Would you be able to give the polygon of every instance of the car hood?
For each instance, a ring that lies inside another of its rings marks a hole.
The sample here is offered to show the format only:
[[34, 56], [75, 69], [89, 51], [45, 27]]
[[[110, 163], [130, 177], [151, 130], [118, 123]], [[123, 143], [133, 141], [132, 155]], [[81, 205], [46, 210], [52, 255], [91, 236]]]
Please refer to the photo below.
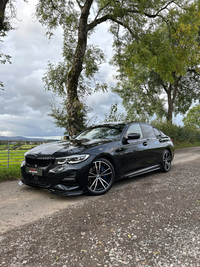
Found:
[[52, 155], [56, 157], [67, 156], [69, 155], [81, 153], [90, 148], [96, 146], [104, 144], [113, 141], [108, 139], [104, 140], [100, 139], [102, 140], [94, 140], [90, 141], [80, 140], [60, 141], [47, 143], [42, 145], [40, 145], [28, 151], [25, 155]]

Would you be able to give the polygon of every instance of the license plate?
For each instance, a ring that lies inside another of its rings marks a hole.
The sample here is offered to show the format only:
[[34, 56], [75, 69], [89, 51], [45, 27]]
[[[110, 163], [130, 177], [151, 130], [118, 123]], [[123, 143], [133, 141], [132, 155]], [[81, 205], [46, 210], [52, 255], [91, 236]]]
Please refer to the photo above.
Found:
[[38, 176], [43, 176], [43, 169], [31, 167], [26, 167], [26, 173], [27, 173]]

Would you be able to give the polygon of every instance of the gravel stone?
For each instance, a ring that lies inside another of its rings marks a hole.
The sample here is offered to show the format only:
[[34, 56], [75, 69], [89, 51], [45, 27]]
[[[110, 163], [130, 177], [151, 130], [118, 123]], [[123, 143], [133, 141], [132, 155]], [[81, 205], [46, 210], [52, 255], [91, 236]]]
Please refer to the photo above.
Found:
[[81, 205], [70, 206], [66, 209], [58, 212], [53, 215], [8, 231], [0, 235], [0, 267], [47, 267], [51, 266], [68, 267], [94, 267], [98, 266], [107, 267], [123, 266], [138, 267], [200, 267], [200, 195], [199, 191], [200, 185], [200, 159], [173, 166], [170, 172], [164, 174], [157, 172], [134, 178], [127, 183], [123, 181], [121, 188], [113, 188], [107, 194], [97, 197], [92, 197]]

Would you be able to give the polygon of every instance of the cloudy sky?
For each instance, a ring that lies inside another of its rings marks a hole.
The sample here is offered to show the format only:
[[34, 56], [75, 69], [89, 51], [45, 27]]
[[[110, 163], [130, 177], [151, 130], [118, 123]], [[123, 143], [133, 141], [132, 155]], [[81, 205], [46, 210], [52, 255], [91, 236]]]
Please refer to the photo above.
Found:
[[[17, 16], [18, 20], [13, 19], [12, 24], [17, 30], [10, 31], [1, 46], [1, 51], [6, 54], [11, 55], [12, 64], [0, 64], [0, 79], [4, 84], [4, 90], [0, 90], [0, 135], [7, 136], [49, 137], [56, 136], [62, 136], [65, 129], [56, 128], [53, 122], [53, 118], [46, 115], [50, 112], [49, 103], [52, 99], [52, 93], [44, 91], [44, 84], [41, 79], [46, 71], [48, 61], [57, 63], [61, 60], [62, 34], [61, 30], [56, 31], [55, 35], [50, 42], [45, 35], [45, 29], [33, 16], [36, 0], [31, 0], [27, 5], [21, 0], [16, 2]], [[116, 95], [110, 92], [104, 94], [100, 92], [87, 98], [87, 105], [93, 109], [92, 115], [97, 115], [100, 121], [104, 118], [104, 114], [109, 111], [111, 103], [120, 102], [120, 98]], [[106, 26], [101, 26], [92, 37], [90, 42], [98, 44], [104, 51], [108, 55], [112, 56], [112, 37], [107, 32]], [[100, 79], [104, 79], [105, 82], [112, 84], [114, 83], [113, 76], [115, 72], [114, 68], [107, 63], [104, 63], [101, 68], [100, 75]]]

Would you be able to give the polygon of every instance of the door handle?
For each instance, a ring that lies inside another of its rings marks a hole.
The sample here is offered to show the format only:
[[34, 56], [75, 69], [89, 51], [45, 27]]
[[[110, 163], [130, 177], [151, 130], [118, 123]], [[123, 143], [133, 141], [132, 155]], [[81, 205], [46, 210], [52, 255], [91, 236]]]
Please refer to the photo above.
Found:
[[144, 144], [142, 145], [147, 146], [147, 142], [146, 141], [142, 143]]

